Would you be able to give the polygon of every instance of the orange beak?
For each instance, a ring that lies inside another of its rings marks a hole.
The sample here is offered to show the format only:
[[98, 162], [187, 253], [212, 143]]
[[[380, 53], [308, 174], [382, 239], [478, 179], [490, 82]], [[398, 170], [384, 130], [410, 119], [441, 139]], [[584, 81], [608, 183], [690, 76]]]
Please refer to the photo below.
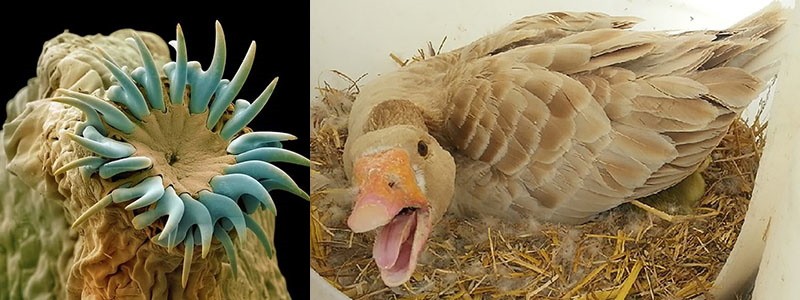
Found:
[[348, 220], [348, 226], [356, 233], [366, 232], [387, 224], [405, 208], [417, 208], [428, 209], [428, 202], [417, 183], [416, 175], [411, 165], [408, 153], [400, 149], [392, 149], [385, 151], [360, 157], [354, 163], [354, 179], [358, 188], [357, 198], [352, 212]]

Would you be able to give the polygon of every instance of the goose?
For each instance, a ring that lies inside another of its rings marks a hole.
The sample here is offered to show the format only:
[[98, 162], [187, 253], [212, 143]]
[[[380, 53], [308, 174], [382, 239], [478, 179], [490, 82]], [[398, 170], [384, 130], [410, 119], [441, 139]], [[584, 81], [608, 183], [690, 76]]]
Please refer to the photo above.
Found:
[[544, 221], [579, 224], [621, 204], [658, 193], [679, 183], [698, 169], [742, 111], [765, 87], [765, 72], [759, 54], [777, 41], [773, 33], [786, 21], [782, 8], [774, 4], [724, 31], [648, 32], [630, 30], [640, 19], [593, 12], [557, 12], [524, 17], [461, 48], [401, 67], [362, 86], [350, 112], [343, 160], [346, 174], [355, 191], [353, 207], [346, 224], [354, 233], [376, 232], [372, 255], [386, 286], [398, 286], [410, 279], [433, 227], [449, 212], [457, 216], [493, 215], [515, 220], [534, 218]]

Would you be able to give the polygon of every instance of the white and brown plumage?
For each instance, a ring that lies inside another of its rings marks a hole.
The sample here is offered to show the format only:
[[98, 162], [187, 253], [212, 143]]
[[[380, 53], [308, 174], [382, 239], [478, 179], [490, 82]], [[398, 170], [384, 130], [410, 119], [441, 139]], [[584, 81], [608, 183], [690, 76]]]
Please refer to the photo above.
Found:
[[432, 226], [439, 221], [448, 208], [464, 213], [536, 218], [577, 224], [600, 212], [671, 187], [694, 172], [720, 140], [731, 123], [765, 85], [748, 64], [769, 42], [768, 35], [783, 23], [782, 9], [773, 6], [727, 30], [678, 33], [629, 31], [637, 19], [629, 17], [614, 17], [599, 13], [553, 13], [522, 18], [503, 29], [462, 48], [407, 66], [377, 79], [362, 89], [350, 113], [349, 133], [344, 156], [346, 172], [359, 191], [348, 224], [356, 233], [380, 228], [372, 251], [385, 283], [394, 287], [409, 279]]

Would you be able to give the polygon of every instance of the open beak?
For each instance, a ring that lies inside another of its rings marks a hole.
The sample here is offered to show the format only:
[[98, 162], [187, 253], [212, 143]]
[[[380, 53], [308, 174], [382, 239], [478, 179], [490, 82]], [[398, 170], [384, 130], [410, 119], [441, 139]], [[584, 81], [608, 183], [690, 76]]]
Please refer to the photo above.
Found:
[[348, 225], [354, 232], [359, 233], [379, 229], [373, 249], [373, 256], [380, 270], [384, 283], [388, 286], [397, 286], [407, 281], [415, 269], [418, 256], [424, 248], [425, 243], [431, 230], [431, 222], [429, 212], [429, 203], [419, 186], [407, 152], [398, 148], [360, 157], [354, 163], [354, 179], [359, 190], [352, 213], [348, 219]]

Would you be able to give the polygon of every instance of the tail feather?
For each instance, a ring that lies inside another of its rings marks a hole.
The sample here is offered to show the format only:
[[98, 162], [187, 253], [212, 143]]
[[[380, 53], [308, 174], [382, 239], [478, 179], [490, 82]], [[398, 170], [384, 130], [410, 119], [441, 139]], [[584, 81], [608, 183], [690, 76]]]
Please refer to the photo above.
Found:
[[783, 41], [787, 34], [787, 26], [782, 26], [787, 20], [790, 10], [776, 1], [765, 7], [759, 11], [744, 19], [727, 30], [719, 32], [717, 36], [722, 40], [733, 43], [733, 48], [710, 59], [703, 67], [707, 69], [724, 66], [741, 68], [764, 81], [768, 81], [777, 74], [779, 63], [784, 53]]

